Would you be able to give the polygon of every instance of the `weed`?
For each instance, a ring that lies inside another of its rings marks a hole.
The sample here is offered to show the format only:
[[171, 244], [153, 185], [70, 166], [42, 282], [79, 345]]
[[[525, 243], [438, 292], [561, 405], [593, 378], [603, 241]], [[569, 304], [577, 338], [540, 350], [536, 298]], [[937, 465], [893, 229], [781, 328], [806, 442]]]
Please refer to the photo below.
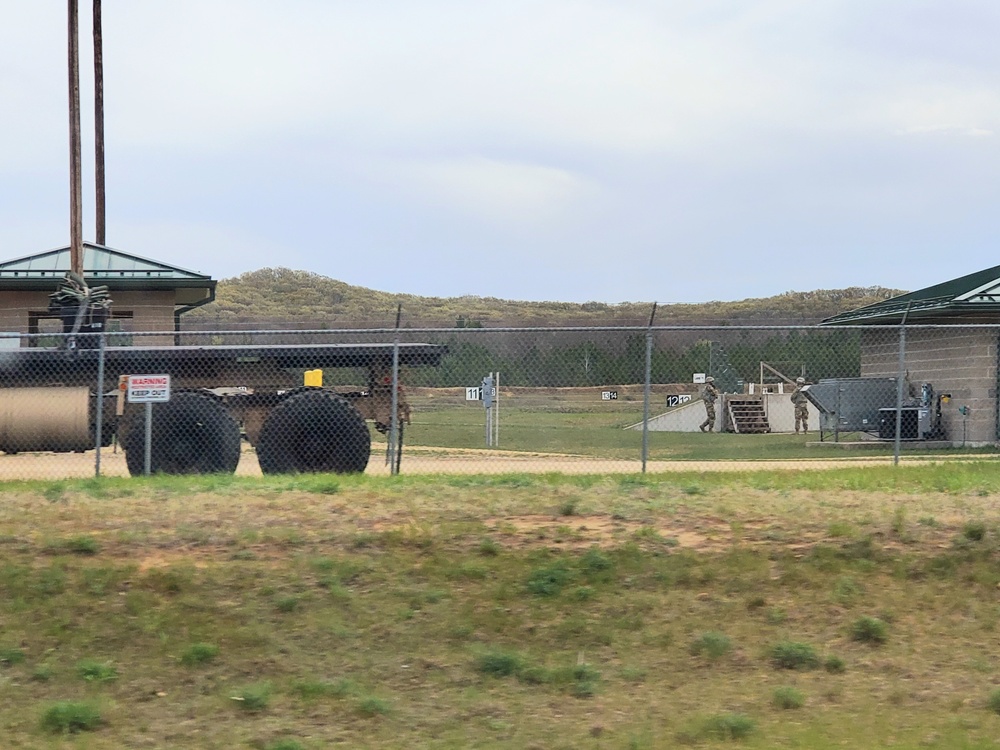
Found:
[[837, 521], [830, 524], [827, 531], [828, 536], [836, 538], [853, 536], [854, 532], [853, 526], [849, 523], [841, 521]]
[[559, 516], [572, 516], [577, 515], [579, 500], [575, 498], [565, 500], [559, 505], [558, 512]]
[[550, 670], [536, 665], [522, 667], [517, 674], [518, 680], [526, 684], [536, 685], [545, 684], [553, 681], [554, 677]]
[[45, 499], [51, 503], [64, 502], [66, 501], [66, 487], [64, 483], [60, 482], [53, 482], [42, 491], [42, 494]]
[[32, 671], [31, 679], [38, 682], [47, 682], [52, 678], [54, 671], [52, 667], [48, 665], [39, 665]]
[[621, 671], [621, 678], [627, 682], [637, 683], [644, 682], [648, 676], [648, 672], [646, 669], [635, 667], [624, 667]]
[[513, 675], [519, 672], [523, 666], [523, 659], [519, 654], [498, 649], [489, 649], [479, 654], [476, 658], [476, 671], [489, 676], [498, 677], [504, 677]]
[[374, 696], [367, 696], [359, 699], [357, 706], [357, 712], [364, 717], [371, 717], [388, 714], [391, 710], [390, 704], [384, 700]]
[[283, 739], [277, 740], [265, 746], [265, 750], [304, 750], [304, 746], [295, 740], [285, 738]]
[[596, 593], [592, 587], [588, 586], [577, 586], [569, 592], [569, 598], [575, 601], [584, 602], [593, 599]]
[[1000, 714], [1000, 689], [995, 689], [988, 696], [986, 705], [989, 710], [994, 713]]
[[303, 680], [297, 682], [291, 687], [294, 693], [305, 699], [314, 699], [322, 697], [328, 697], [341, 698], [356, 692], [356, 687], [352, 681], [345, 679], [334, 681]]
[[746, 715], [734, 713], [728, 713], [710, 716], [703, 724], [703, 733], [709, 737], [722, 740], [742, 740], [754, 732], [756, 725], [754, 721]]
[[106, 682], [116, 680], [119, 676], [116, 667], [110, 662], [99, 662], [95, 660], [82, 660], [77, 665], [76, 669], [79, 676], [85, 680], [93, 682]]
[[774, 645], [770, 651], [770, 658], [772, 663], [776, 668], [789, 669], [813, 669], [819, 666], [820, 662], [814, 648], [810, 645], [802, 642], [783, 641]]
[[612, 570], [614, 566], [613, 560], [596, 547], [592, 547], [580, 557], [579, 568], [587, 577], [592, 578], [598, 575]]
[[75, 702], [60, 702], [52, 705], [42, 714], [41, 725], [43, 729], [52, 733], [74, 734], [83, 731], [93, 731], [100, 727], [102, 720], [99, 710], [91, 704]]
[[712, 660], [716, 660], [722, 657], [731, 651], [732, 645], [730, 638], [721, 632], [715, 631], [707, 631], [696, 638], [691, 644], [688, 651], [695, 656], [703, 655]]
[[982, 541], [986, 534], [986, 528], [985, 524], [979, 521], [969, 521], [964, 524], [962, 528], [962, 535], [966, 540], [975, 542]]
[[839, 674], [846, 671], [846, 665], [844, 661], [841, 657], [834, 655], [828, 656], [824, 662], [824, 669], [831, 674]]
[[10, 666], [22, 663], [25, 659], [25, 654], [23, 650], [19, 648], [14, 647], [12, 648], [0, 648], [0, 666]]
[[681, 488], [682, 493], [686, 495], [692, 496], [703, 495], [705, 491], [701, 485], [695, 484], [691, 484]]
[[243, 687], [231, 699], [237, 702], [241, 710], [251, 713], [256, 713], [264, 711], [270, 702], [271, 688], [270, 683], [264, 682]]
[[803, 693], [794, 687], [786, 686], [775, 688], [772, 698], [772, 702], [778, 709], [796, 709], [800, 708], [804, 705], [805, 699]]
[[279, 612], [286, 613], [290, 613], [298, 609], [300, 602], [300, 598], [296, 596], [286, 596], [278, 598], [275, 602], [275, 607]]
[[98, 553], [100, 548], [99, 544], [93, 537], [87, 536], [76, 536], [67, 540], [65, 544], [67, 550], [75, 554], [86, 555], [94, 555]]
[[853, 639], [857, 641], [879, 645], [885, 643], [888, 637], [888, 628], [887, 623], [883, 620], [875, 617], [867, 616], [862, 616], [853, 623], [851, 629], [851, 635]]
[[784, 609], [777, 607], [771, 607], [767, 613], [767, 622], [772, 625], [778, 625], [784, 623], [787, 618], [787, 614]]
[[843, 604], [847, 604], [853, 601], [863, 593], [861, 586], [851, 577], [844, 576], [838, 579], [834, 586], [834, 597]]
[[760, 595], [756, 595], [749, 598], [746, 603], [747, 610], [752, 611], [765, 607], [767, 603], [766, 598]]
[[479, 555], [486, 557], [494, 557], [500, 554], [501, 546], [496, 541], [490, 538], [485, 538], [480, 541], [477, 550]]
[[931, 528], [935, 528], [939, 526], [939, 522], [932, 516], [925, 516], [918, 519], [917, 523], [924, 526]]
[[564, 563], [560, 561], [548, 566], [537, 568], [532, 571], [526, 584], [529, 592], [538, 596], [554, 596], [561, 592], [562, 588], [572, 579], [573, 575]]
[[215, 659], [219, 652], [219, 647], [213, 644], [207, 643], [193, 643], [183, 652], [180, 658], [181, 663], [187, 666], [195, 666], [209, 663]]

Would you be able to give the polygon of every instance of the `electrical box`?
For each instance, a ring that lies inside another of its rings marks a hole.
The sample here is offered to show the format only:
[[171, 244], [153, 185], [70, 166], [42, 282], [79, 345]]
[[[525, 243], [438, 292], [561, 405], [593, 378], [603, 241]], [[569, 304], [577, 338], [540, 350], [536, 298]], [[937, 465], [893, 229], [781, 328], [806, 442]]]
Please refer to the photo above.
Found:
[[322, 387], [323, 383], [323, 369], [314, 369], [305, 371], [304, 376], [304, 386], [309, 387]]
[[[931, 409], [923, 407], [903, 407], [901, 411], [900, 426], [900, 440], [920, 440], [927, 439], [931, 430]], [[881, 408], [879, 412], [879, 438], [883, 440], [895, 440], [897, 410], [893, 408]]]

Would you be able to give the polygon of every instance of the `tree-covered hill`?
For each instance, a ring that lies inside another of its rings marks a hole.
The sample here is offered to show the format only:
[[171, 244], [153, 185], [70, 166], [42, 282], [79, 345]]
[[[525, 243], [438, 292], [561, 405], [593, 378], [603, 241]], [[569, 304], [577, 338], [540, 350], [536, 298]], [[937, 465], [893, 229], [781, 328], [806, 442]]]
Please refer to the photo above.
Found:
[[[394, 324], [398, 305], [402, 305], [404, 326], [412, 327], [604, 326], [646, 325], [653, 302], [604, 303], [526, 302], [474, 296], [444, 298], [388, 293], [352, 285], [314, 273], [283, 268], [266, 268], [219, 281], [216, 302], [184, 315], [185, 327], [235, 330], [262, 327], [327, 328], [390, 327]], [[774, 297], [727, 302], [715, 301], [698, 304], [670, 304], [661, 299], [656, 318], [657, 324], [811, 324], [841, 312], [870, 304], [903, 292], [881, 287], [852, 287], [847, 289], [788, 292]]]

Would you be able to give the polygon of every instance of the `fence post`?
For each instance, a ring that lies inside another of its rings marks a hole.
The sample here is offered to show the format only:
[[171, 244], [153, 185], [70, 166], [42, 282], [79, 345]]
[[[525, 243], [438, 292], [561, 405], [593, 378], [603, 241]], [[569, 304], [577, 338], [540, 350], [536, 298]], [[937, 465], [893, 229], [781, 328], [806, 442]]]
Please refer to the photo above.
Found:
[[648, 423], [650, 412], [651, 376], [651, 363], [653, 343], [653, 332], [652, 328], [656, 312], [657, 303], [654, 302], [646, 334], [645, 365], [644, 389], [642, 441], [641, 455], [642, 473], [646, 473], [648, 457]]
[[893, 462], [897, 466], [899, 462], [901, 444], [902, 404], [903, 398], [903, 385], [905, 373], [905, 347], [906, 343], [905, 324], [912, 301], [908, 303], [900, 322], [899, 339], [899, 354], [897, 376], [896, 411], [895, 416], [894, 457]]
[[95, 477], [101, 477], [101, 451], [103, 440], [104, 381], [105, 377], [105, 357], [106, 335], [103, 330], [99, 333], [98, 366], [97, 373], [96, 394], [97, 402], [95, 418]]
[[401, 456], [397, 455], [399, 449], [398, 442], [399, 429], [398, 414], [399, 360], [399, 348], [400, 342], [399, 329], [401, 314], [401, 303], [397, 310], [392, 362], [391, 403], [390, 428], [387, 437], [388, 441], [387, 456], [390, 466], [390, 476], [398, 475]]

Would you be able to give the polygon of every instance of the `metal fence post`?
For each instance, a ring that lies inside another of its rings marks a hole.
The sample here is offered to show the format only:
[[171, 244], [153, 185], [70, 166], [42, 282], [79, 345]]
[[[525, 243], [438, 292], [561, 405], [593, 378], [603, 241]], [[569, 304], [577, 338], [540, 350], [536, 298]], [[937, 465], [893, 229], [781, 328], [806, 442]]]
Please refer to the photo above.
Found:
[[899, 461], [901, 445], [902, 409], [903, 393], [903, 387], [905, 372], [905, 356], [906, 336], [905, 325], [911, 303], [909, 301], [901, 319], [899, 334], [899, 355], [897, 377], [896, 409], [895, 420], [894, 455], [893, 465], [898, 465]]
[[646, 473], [648, 457], [648, 431], [650, 411], [651, 379], [651, 364], [653, 344], [653, 334], [652, 327], [656, 312], [656, 303], [654, 303], [646, 333], [645, 364], [642, 440], [641, 456], [642, 474]]
[[106, 335], [103, 330], [98, 334], [99, 340], [98, 363], [96, 390], [95, 434], [95, 477], [101, 477], [101, 451], [103, 440], [104, 381], [105, 375], [105, 357]]

